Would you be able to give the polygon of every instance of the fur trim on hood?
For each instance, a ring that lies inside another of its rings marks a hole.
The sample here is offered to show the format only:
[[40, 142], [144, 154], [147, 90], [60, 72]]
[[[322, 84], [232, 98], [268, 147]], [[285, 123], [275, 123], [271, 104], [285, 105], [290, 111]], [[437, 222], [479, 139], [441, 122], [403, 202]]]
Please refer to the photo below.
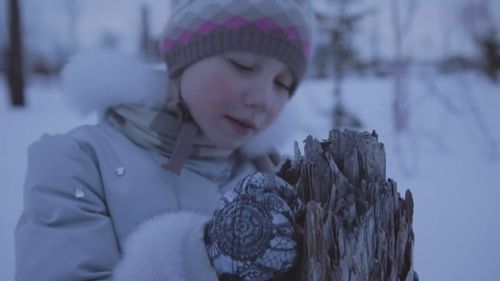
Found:
[[[139, 58], [118, 53], [113, 50], [93, 50], [78, 54], [71, 59], [62, 71], [62, 85], [69, 104], [84, 115], [94, 112], [103, 113], [107, 108], [123, 104], [141, 104], [156, 107], [164, 106], [167, 98], [168, 80], [166, 67], [148, 65]], [[275, 147], [281, 145], [292, 136], [298, 122], [295, 110], [298, 104], [289, 102], [275, 122], [243, 146], [241, 151], [250, 156], [257, 155], [271, 151]], [[300, 94], [298, 90], [294, 95]]]

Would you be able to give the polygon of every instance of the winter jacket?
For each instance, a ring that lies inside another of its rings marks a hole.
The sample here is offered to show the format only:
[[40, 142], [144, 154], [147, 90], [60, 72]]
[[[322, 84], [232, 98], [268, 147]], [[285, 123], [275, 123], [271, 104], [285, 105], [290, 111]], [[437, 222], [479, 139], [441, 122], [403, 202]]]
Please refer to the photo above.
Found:
[[[83, 126], [63, 135], [44, 136], [28, 148], [28, 169], [24, 186], [24, 209], [15, 231], [16, 245], [16, 281], [22, 281], [139, 280], [143, 281], [172, 280], [181, 281], [218, 280], [207, 256], [203, 240], [204, 228], [222, 194], [234, 186], [243, 177], [256, 169], [247, 161], [229, 183], [222, 185], [206, 177], [206, 173], [226, 173], [230, 167], [220, 166], [190, 160], [179, 176], [171, 173], [161, 167], [168, 159], [153, 151], [147, 150], [135, 144], [107, 121], [102, 121], [96, 125]], [[157, 93], [165, 91], [164, 80], [149, 76], [144, 70], [132, 81], [127, 82], [119, 88], [97, 90], [89, 97], [84, 97], [90, 89], [77, 89], [73, 101], [77, 103], [87, 99], [86, 109], [104, 109], [112, 105], [129, 102], [153, 103], [166, 98]], [[87, 67], [88, 74], [95, 69], [109, 69], [118, 77], [115, 70], [128, 71], [139, 68], [137, 63], [126, 61], [113, 68], [109, 68], [110, 60], [99, 59], [101, 66], [88, 66], [89, 57], [78, 58], [66, 71], [65, 80], [86, 79], [81, 74]], [[136, 85], [142, 85], [154, 93], [149, 99], [137, 95]], [[94, 80], [94, 85], [107, 82]], [[100, 55], [90, 54], [90, 60]], [[106, 95], [102, 100], [95, 96]], [[266, 137], [263, 142], [269, 142], [270, 137]]]
[[[206, 165], [196, 165], [198, 170], [185, 168], [180, 176], [166, 171], [161, 166], [167, 159], [151, 151], [147, 151], [133, 143], [110, 124], [104, 122], [97, 125], [81, 127], [65, 135], [45, 136], [29, 148], [28, 171], [25, 184], [24, 210], [16, 231], [17, 263], [16, 280], [109, 280], [113, 274], [115, 280], [217, 280], [211, 267], [203, 243], [203, 226], [212, 213], [223, 192], [234, 185], [239, 177], [222, 187], [198, 174]], [[253, 167], [249, 165], [239, 175], [251, 172]], [[117, 266], [122, 254], [126, 255]], [[161, 279], [166, 275], [170, 279]]]

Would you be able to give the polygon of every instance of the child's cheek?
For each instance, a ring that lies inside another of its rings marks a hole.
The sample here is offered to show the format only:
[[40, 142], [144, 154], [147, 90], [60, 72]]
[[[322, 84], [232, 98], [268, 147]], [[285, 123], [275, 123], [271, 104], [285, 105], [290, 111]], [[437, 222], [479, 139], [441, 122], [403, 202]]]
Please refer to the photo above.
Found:
[[229, 104], [233, 102], [237, 97], [237, 90], [235, 86], [235, 78], [230, 75], [225, 74], [220, 74], [215, 76], [213, 80], [211, 86], [213, 90], [214, 97], [217, 97], [218, 102], [222, 104]]

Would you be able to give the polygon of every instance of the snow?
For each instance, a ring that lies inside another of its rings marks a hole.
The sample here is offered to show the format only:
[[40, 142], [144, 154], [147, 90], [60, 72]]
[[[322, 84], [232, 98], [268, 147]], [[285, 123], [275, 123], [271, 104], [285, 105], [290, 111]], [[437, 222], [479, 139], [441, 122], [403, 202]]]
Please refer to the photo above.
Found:
[[77, 188], [74, 195], [75, 198], [80, 199], [85, 197], [85, 193], [83, 189], [81, 188]]
[[[497, 124], [500, 116], [500, 87], [472, 74], [445, 76], [426, 70], [413, 70], [409, 83], [411, 112], [410, 132], [399, 136], [392, 133], [391, 120], [392, 83], [389, 79], [352, 77], [346, 81], [344, 101], [349, 109], [358, 114], [365, 125], [365, 131], [375, 129], [386, 146], [387, 160], [387, 176], [396, 180], [401, 194], [408, 188], [413, 192], [415, 203], [414, 228], [416, 237], [415, 254], [415, 266], [422, 280], [459, 281], [473, 280], [498, 281], [500, 277], [500, 234], [500, 185], [497, 179], [500, 169], [500, 131]], [[70, 110], [63, 101], [59, 81], [34, 79], [28, 90], [28, 108], [16, 110], [8, 107], [4, 82], [0, 79], [0, 127], [2, 131], [0, 141], [0, 177], [2, 184], [0, 203], [0, 280], [13, 280], [14, 259], [13, 230], [22, 207], [22, 186], [26, 165], [26, 150], [29, 144], [37, 139], [44, 133], [63, 133], [80, 124], [96, 122], [95, 116], [84, 117]], [[282, 150], [290, 154], [294, 140], [303, 140], [308, 133], [320, 139], [325, 138], [330, 127], [329, 123], [332, 83], [326, 80], [308, 80], [302, 86], [292, 102], [300, 105], [298, 115], [302, 121], [297, 124], [298, 130], [293, 138]]]

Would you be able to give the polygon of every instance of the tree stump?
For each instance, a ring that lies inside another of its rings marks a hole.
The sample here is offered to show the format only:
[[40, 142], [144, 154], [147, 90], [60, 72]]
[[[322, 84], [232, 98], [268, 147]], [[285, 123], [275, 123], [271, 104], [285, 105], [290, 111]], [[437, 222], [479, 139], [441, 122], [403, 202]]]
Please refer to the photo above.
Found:
[[407, 189], [404, 200], [397, 190], [396, 182], [386, 178], [386, 165], [384, 145], [378, 142], [378, 136], [374, 133], [334, 130], [330, 132], [329, 139], [321, 142], [310, 137], [305, 140], [304, 155], [301, 155], [296, 142], [295, 149], [295, 160], [286, 162], [279, 174], [298, 189], [299, 195], [306, 204], [306, 215], [304, 220], [297, 223], [298, 238], [302, 251], [296, 268], [281, 280], [312, 281], [413, 281], [418, 279], [413, 268], [414, 233], [412, 228], [413, 212], [413, 201], [411, 192]]

